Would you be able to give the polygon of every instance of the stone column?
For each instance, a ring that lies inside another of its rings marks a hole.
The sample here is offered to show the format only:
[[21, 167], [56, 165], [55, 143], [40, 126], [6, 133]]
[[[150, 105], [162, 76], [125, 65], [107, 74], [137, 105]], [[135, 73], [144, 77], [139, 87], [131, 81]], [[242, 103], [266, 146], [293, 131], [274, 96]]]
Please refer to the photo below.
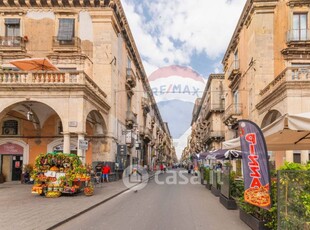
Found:
[[64, 140], [63, 145], [63, 152], [66, 153], [70, 153], [70, 134], [68, 131], [67, 133], [63, 133]]

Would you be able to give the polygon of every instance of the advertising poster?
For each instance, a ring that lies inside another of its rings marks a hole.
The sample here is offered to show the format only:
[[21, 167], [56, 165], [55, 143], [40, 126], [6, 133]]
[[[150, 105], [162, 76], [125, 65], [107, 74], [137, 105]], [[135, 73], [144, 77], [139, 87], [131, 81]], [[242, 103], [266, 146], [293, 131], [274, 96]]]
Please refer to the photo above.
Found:
[[271, 207], [270, 175], [269, 168], [268, 159], [268, 155], [265, 140], [263, 135], [259, 127], [254, 123], [250, 121], [246, 120], [239, 120], [239, 131], [241, 148], [242, 152], [242, 156], [244, 180], [244, 188], [245, 186], [244, 197], [245, 201], [261, 208], [268, 209]]

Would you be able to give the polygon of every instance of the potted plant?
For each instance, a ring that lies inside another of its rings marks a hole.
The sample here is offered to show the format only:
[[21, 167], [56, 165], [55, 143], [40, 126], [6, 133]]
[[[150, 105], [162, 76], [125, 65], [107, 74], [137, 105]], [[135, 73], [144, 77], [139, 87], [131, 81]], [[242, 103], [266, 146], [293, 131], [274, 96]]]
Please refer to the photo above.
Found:
[[272, 194], [271, 194], [273, 202], [272, 206], [269, 210], [263, 209], [248, 203], [244, 201], [244, 191], [241, 192], [239, 197], [235, 199], [239, 208], [239, 218], [254, 230], [267, 230], [271, 229], [276, 230], [277, 228], [277, 196], [276, 198], [277, 190], [277, 185], [276, 180], [272, 180]]
[[210, 190], [211, 189], [210, 176], [210, 168], [206, 168], [205, 166], [204, 171], [204, 181], [206, 188]]

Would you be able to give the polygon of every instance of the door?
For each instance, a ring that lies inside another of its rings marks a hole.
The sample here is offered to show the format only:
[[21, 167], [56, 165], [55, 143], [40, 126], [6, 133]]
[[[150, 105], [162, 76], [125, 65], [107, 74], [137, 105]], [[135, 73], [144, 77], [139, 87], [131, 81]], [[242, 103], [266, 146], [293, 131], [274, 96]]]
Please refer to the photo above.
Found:
[[23, 165], [22, 156], [14, 155], [12, 157], [12, 181], [16, 181], [21, 180], [22, 168]]

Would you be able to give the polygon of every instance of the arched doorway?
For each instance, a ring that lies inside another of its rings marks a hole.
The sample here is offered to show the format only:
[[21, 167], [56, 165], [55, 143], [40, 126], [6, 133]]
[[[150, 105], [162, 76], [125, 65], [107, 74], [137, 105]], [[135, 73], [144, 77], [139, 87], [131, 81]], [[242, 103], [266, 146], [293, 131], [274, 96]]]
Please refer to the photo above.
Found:
[[9, 140], [1, 140], [0, 143], [0, 173], [2, 173], [5, 179], [5, 181], [17, 181], [21, 180], [22, 174], [23, 164], [27, 164], [28, 162], [28, 145], [25, 143], [21, 141], [17, 141], [12, 139], [7, 139]]

